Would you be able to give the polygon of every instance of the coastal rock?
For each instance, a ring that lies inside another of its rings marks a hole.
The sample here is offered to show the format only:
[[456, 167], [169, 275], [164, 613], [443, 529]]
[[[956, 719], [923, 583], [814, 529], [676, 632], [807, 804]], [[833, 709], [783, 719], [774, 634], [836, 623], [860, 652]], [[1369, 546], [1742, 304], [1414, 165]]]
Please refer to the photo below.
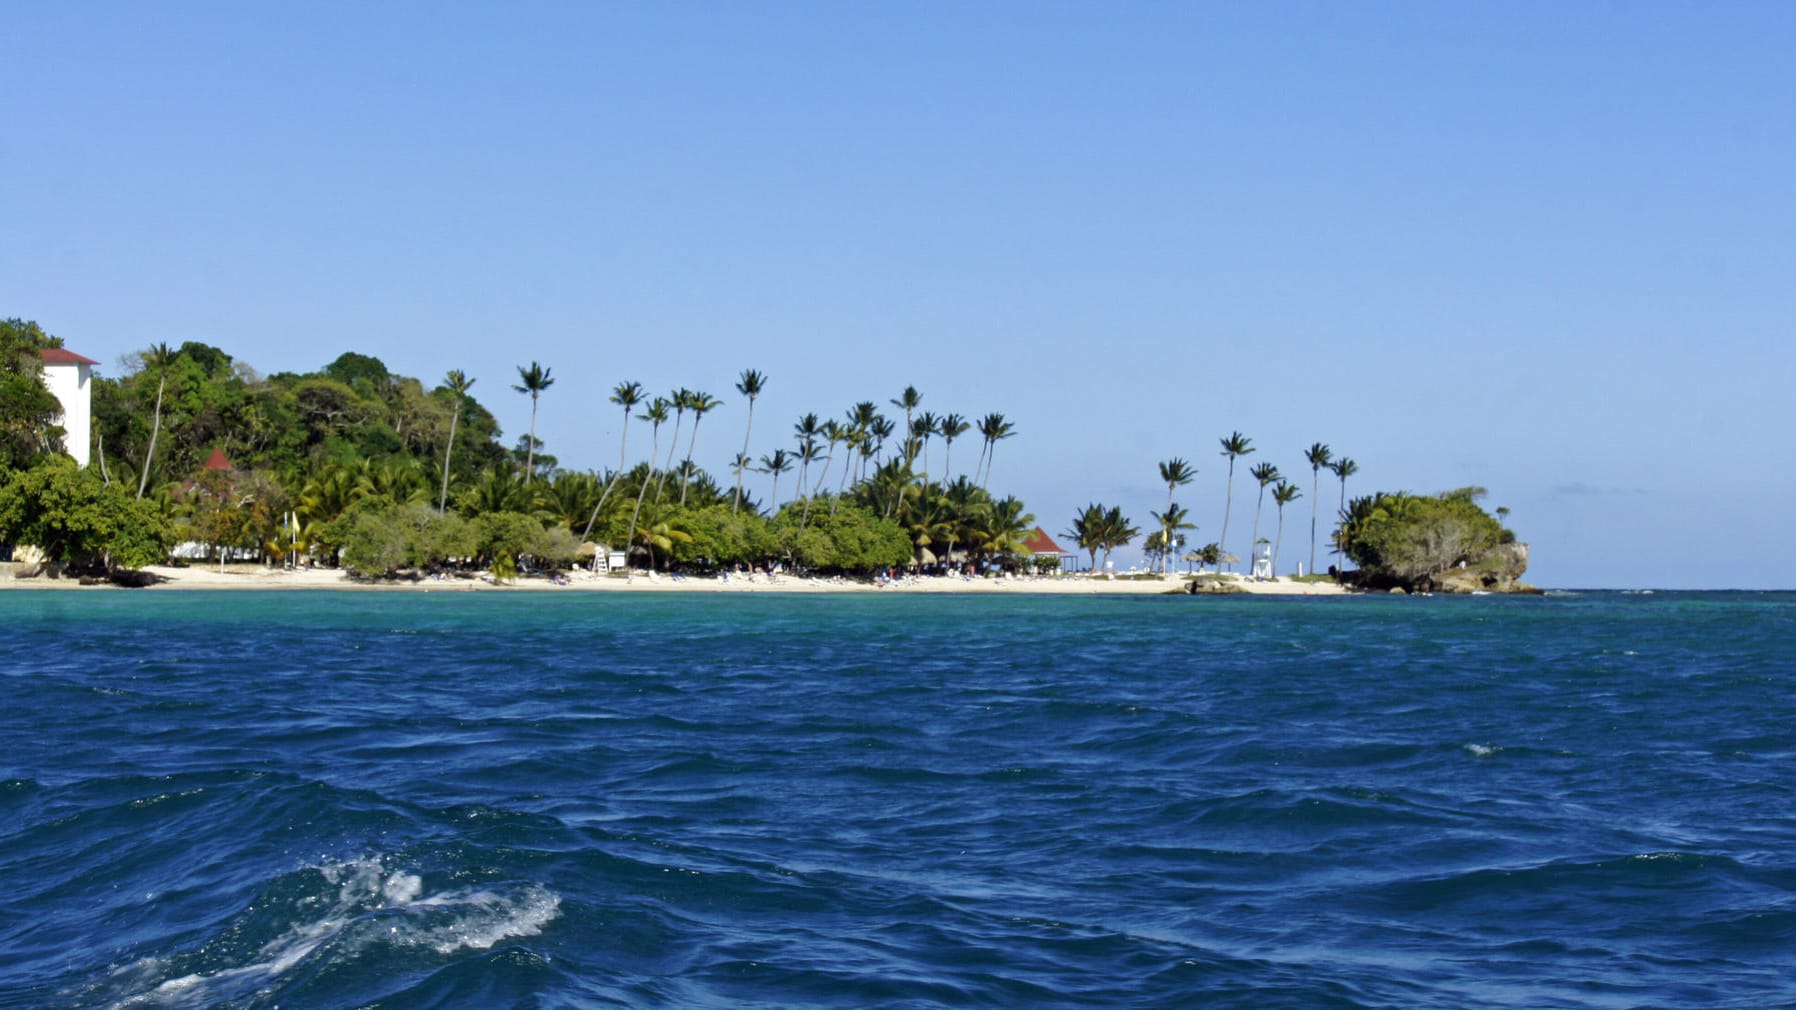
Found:
[[1526, 570], [1529, 558], [1529, 544], [1514, 542], [1497, 546], [1476, 562], [1437, 573], [1431, 578], [1435, 591], [1458, 594], [1468, 594], [1478, 592], [1535, 594], [1540, 590], [1519, 580]]

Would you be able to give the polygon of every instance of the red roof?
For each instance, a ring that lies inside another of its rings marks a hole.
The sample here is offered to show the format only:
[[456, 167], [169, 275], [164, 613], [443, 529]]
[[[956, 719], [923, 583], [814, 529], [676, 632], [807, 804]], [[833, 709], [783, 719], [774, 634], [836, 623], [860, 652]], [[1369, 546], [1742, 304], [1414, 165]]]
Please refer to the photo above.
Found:
[[88, 358], [62, 348], [42, 348], [39, 353], [44, 363], [49, 364], [61, 364], [90, 365], [99, 364], [95, 360]]
[[221, 448], [215, 448], [203, 466], [203, 469], [213, 471], [229, 471], [233, 468]]
[[1024, 539], [1023, 546], [1033, 554], [1066, 554], [1039, 525]]

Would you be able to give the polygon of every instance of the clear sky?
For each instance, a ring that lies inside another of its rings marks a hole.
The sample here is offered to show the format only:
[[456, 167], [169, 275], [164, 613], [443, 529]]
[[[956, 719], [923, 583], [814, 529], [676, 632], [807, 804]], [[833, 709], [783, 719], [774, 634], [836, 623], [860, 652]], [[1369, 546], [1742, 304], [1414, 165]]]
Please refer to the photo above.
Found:
[[[1183, 455], [1201, 474], [1181, 495], [1206, 543], [1221, 533], [1225, 470], [1217, 439], [1239, 429], [1258, 449], [1237, 472], [1229, 545], [1244, 553], [1254, 502], [1246, 465], [1269, 459], [1305, 488], [1287, 518], [1283, 559], [1307, 556], [1310, 442], [1360, 462], [1348, 492], [1485, 485], [1535, 553], [1529, 580], [1546, 586], [1796, 587], [1791, 387], [1796, 360], [1796, 3], [848, 3], [13, 4], [0, 32], [0, 315], [29, 318], [105, 364], [157, 341], [214, 343], [261, 371], [311, 370], [352, 349], [431, 381], [462, 367], [512, 439], [528, 426], [528, 398], [509, 391], [521, 363], [553, 368], [537, 431], [566, 467], [614, 465], [620, 414], [604, 398], [618, 380], [706, 390], [727, 402], [704, 420], [697, 457], [719, 475], [740, 445], [743, 405], [731, 386], [744, 367], [772, 376], [756, 412], [755, 455], [787, 444], [794, 419], [919, 387], [934, 412], [1004, 413], [1019, 429], [997, 452], [993, 490], [1020, 495], [1052, 534], [1089, 500], [1121, 505], [1141, 525], [1166, 501], [1155, 463]], [[972, 435], [954, 452], [957, 471], [978, 453]], [[1324, 522], [1339, 493], [1323, 474]]]

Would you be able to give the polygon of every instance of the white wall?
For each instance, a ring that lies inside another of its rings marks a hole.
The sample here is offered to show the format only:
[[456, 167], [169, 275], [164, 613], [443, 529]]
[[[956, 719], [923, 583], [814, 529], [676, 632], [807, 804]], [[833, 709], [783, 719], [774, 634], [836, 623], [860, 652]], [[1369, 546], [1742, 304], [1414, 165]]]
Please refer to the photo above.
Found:
[[91, 366], [84, 364], [44, 363], [43, 376], [46, 387], [60, 402], [64, 411], [58, 422], [66, 431], [65, 448], [81, 467], [89, 466], [91, 439]]

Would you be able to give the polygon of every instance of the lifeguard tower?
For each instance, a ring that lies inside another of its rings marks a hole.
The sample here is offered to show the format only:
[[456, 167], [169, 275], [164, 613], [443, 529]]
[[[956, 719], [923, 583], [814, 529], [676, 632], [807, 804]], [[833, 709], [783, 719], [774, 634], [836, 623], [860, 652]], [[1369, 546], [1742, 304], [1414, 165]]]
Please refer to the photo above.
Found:
[[1251, 576], [1255, 580], [1273, 578], [1272, 551], [1272, 546], [1269, 542], [1262, 539], [1253, 546]]

